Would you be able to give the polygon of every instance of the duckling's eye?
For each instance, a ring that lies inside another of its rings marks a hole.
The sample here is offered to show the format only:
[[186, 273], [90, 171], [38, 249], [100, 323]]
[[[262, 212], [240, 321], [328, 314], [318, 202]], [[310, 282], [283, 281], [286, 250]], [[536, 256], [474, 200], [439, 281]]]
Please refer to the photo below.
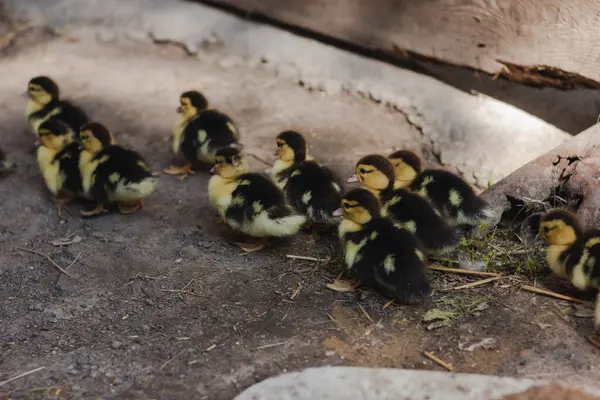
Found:
[[547, 226], [544, 226], [542, 229], [542, 230], [544, 233], [548, 233], [550, 230], [551, 229]]
[[359, 173], [362, 175], [366, 174], [367, 172], [364, 168], [360, 168]]

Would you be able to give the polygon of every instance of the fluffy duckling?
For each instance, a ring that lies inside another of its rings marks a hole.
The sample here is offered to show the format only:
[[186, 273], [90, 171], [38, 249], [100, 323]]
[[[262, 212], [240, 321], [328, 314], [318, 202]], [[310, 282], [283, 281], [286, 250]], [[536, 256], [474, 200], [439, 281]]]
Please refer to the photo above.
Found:
[[180, 179], [184, 179], [190, 174], [195, 174], [191, 166], [198, 161], [210, 164], [214, 164], [214, 154], [217, 149], [228, 147], [240, 147], [238, 130], [231, 118], [222, 112], [209, 108], [209, 103], [205, 96], [197, 91], [193, 90], [182, 93], [180, 97], [180, 105], [176, 110], [182, 116], [174, 128], [173, 133], [172, 151], [177, 154], [181, 152], [188, 161], [184, 166], [178, 167], [171, 166], [163, 172], [172, 175], [181, 175]]
[[302, 214], [308, 217], [309, 224], [318, 224], [327, 228], [338, 223], [338, 218], [333, 216], [333, 211], [339, 208], [341, 197], [341, 189], [332, 171], [328, 168], [320, 165], [315, 161], [306, 159], [308, 148], [306, 141], [300, 133], [293, 131], [286, 131], [281, 133], [276, 137], [277, 151], [278, 158], [271, 172], [273, 181], [285, 193], [287, 202]]
[[363, 188], [357, 188], [350, 191], [343, 196], [340, 209], [336, 210], [336, 214], [344, 216], [339, 226], [339, 236], [343, 247], [346, 266], [353, 276], [365, 285], [374, 287], [387, 297], [394, 298], [404, 303], [411, 304], [419, 302], [430, 293], [430, 285], [426, 275], [426, 259], [418, 241], [410, 232], [388, 218], [382, 216], [379, 201], [373, 193]]
[[428, 253], [442, 254], [452, 249], [458, 244], [460, 239], [454, 227], [447, 223], [444, 219], [433, 207], [428, 200], [406, 189], [398, 188], [394, 190], [394, 183], [395, 179], [394, 168], [389, 160], [382, 156], [376, 155], [368, 155], [359, 160], [355, 168], [355, 173], [347, 182], [360, 182], [362, 186], [371, 191], [378, 196], [383, 206], [382, 213], [404, 226], [418, 238]]
[[74, 197], [81, 194], [82, 190], [82, 186], [81, 177], [79, 169], [79, 154], [80, 156], [79, 144], [72, 141], [71, 133], [68, 127], [58, 119], [50, 119], [41, 123], [38, 130], [40, 141], [40, 145], [37, 149], [37, 160], [46, 186], [55, 198], [59, 216], [62, 216], [62, 207]]
[[[573, 285], [580, 290], [595, 289], [600, 289], [600, 229], [595, 228], [584, 230], [576, 215], [566, 210], [554, 209], [543, 215], [540, 221], [540, 235], [549, 246], [546, 255], [546, 259], [550, 268], [556, 275], [570, 280]], [[600, 296], [596, 299], [595, 314], [595, 328], [596, 334], [600, 334]]]
[[28, 84], [27, 91], [23, 94], [29, 99], [27, 103], [25, 114], [26, 119], [35, 135], [39, 138], [38, 131], [39, 126], [45, 121], [51, 118], [57, 119], [64, 123], [69, 129], [74, 141], [78, 141], [79, 128], [84, 124], [90, 121], [88, 116], [81, 108], [69, 101], [60, 99], [60, 93], [58, 85], [50, 78], [46, 76], [38, 76], [31, 79]]
[[4, 149], [0, 148], [0, 177], [6, 176], [7, 175], [12, 172], [15, 167], [15, 163], [9, 158], [8, 158], [6, 154], [3, 150]]
[[494, 217], [494, 213], [484, 200], [477, 196], [472, 187], [460, 177], [448, 171], [437, 169], [430, 169], [422, 170], [421, 161], [415, 153], [407, 150], [399, 150], [387, 156], [394, 166], [396, 178], [395, 186], [408, 188], [427, 198], [433, 205], [438, 210], [456, 226], [477, 227]]
[[286, 204], [283, 192], [267, 177], [258, 173], [249, 173], [247, 163], [241, 151], [235, 148], [222, 148], [215, 153], [215, 165], [211, 171], [216, 173], [209, 181], [208, 190], [210, 202], [217, 210], [221, 218], [233, 229], [249, 236], [260, 239], [255, 243], [236, 243], [246, 252], [258, 251], [264, 247], [268, 237], [282, 237], [291, 236], [297, 233], [306, 221], [306, 217], [297, 213], [290, 206]]
[[157, 181], [147, 166], [143, 158], [136, 152], [113, 143], [113, 137], [106, 127], [98, 123], [92, 122], [82, 126], [80, 131], [81, 153], [79, 160], [83, 192], [86, 197], [97, 202], [97, 207], [90, 211], [82, 211], [81, 216], [94, 216], [108, 211], [105, 207], [108, 203], [117, 203], [119, 210], [123, 215], [135, 212], [143, 207], [143, 199], [152, 194], [156, 189]]

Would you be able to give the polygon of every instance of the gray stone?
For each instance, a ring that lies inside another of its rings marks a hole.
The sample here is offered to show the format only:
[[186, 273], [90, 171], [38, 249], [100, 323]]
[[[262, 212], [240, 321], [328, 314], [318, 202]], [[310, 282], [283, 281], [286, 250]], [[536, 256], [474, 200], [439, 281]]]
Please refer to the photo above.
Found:
[[[589, 226], [596, 226], [600, 224], [600, 171], [600, 125], [594, 125], [570, 140], [533, 160], [482, 193], [482, 197], [489, 202], [499, 218], [502, 212], [510, 208], [506, 195], [529, 198], [537, 200], [545, 199], [559, 184], [558, 177], [562, 174], [570, 177], [564, 186], [569, 193], [578, 193], [583, 195], [583, 201], [577, 212], [584, 223]], [[579, 157], [581, 161], [576, 161], [569, 165], [568, 157]], [[557, 165], [553, 164], [560, 160]]]
[[[234, 400], [401, 400], [498, 400], [505, 395], [519, 393], [533, 386], [547, 383], [542, 381], [480, 375], [429, 371], [377, 368], [347, 367], [322, 367], [306, 369], [302, 371], [283, 374], [256, 384], [238, 395]], [[579, 390], [584, 390], [592, 394], [600, 394], [600, 388], [580, 387]]]

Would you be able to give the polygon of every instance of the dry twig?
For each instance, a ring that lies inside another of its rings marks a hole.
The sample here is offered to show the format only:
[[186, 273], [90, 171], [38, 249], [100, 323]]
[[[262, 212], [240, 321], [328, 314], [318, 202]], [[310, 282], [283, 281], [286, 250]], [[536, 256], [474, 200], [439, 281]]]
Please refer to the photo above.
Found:
[[496, 277], [492, 277], [473, 282], [467, 284], [454, 287], [446, 289], [444, 290], [458, 290], [471, 288], [486, 284], [500, 279], [500, 276], [494, 276]]
[[593, 304], [589, 301], [584, 300], [564, 295], [554, 292], [547, 290], [534, 287], [527, 285], [521, 286], [521, 290], [538, 294], [540, 294], [559, 299], [569, 301], [576, 302], [582, 304], [586, 304], [590, 305]]
[[472, 271], [467, 269], [455, 268], [445, 267], [437, 265], [430, 265], [427, 269], [438, 271], [446, 272], [450, 272], [468, 275], [486, 276], [493, 277], [499, 277], [500, 274], [489, 272]]
[[256, 351], [269, 348], [280, 346], [285, 344], [288, 342], [277, 342], [279, 343], [274, 343], [261, 346], [255, 348], [254, 350]]
[[65, 270], [61, 267], [51, 258], [47, 255], [43, 253], [39, 252], [35, 250], [19, 247], [16, 249], [28, 252], [45, 258], [51, 262], [60, 272], [70, 277], [72, 276]]
[[359, 307], [362, 312], [371, 323], [375, 323], [375, 322], [371, 317], [366, 311], [362, 305], [360, 304], [358, 304]]
[[182, 350], [174, 356], [168, 360], [160, 366], [159, 371], [161, 370], [169, 364], [176, 358], [183, 353], [183, 352], [187, 350], [186, 349]]
[[445, 362], [440, 359], [431, 353], [425, 350], [424, 355], [425, 356], [439, 365], [451, 372], [454, 371], [454, 367], [452, 365]]
[[307, 256], [302, 256], [292, 255], [288, 254], [287, 256], [286, 254], [286, 258], [298, 260], [302, 260], [309, 261], [318, 262], [319, 260], [318, 258]]
[[2, 386], [13, 381], [26, 376], [42, 370], [46, 368], [47, 367], [43, 366], [20, 374], [1, 382], [0, 381], [0, 386]]

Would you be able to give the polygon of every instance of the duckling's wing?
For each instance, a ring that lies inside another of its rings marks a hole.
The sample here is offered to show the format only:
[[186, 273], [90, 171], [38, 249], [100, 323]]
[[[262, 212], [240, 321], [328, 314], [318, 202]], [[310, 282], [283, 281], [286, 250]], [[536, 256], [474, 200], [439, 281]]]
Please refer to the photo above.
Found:
[[226, 216], [241, 221], [244, 217], [251, 221], [259, 210], [269, 210], [275, 206], [281, 205], [285, 205], [285, 201], [283, 193], [279, 190], [269, 178], [259, 174], [253, 173], [250, 173], [239, 176], [238, 180], [239, 184], [232, 193], [232, 199], [237, 199], [228, 210]]
[[80, 107], [69, 101], [65, 100], [60, 102], [60, 106], [61, 110], [57, 117], [63, 122], [67, 124], [73, 131], [77, 133], [82, 125], [89, 122], [89, 118], [85, 111]]
[[455, 246], [459, 243], [460, 239], [458, 232], [441, 216], [427, 199], [405, 189], [398, 189], [383, 195], [382, 199], [385, 209], [390, 217], [404, 226], [408, 229], [413, 231], [417, 237], [427, 249], [434, 250], [439, 250]]
[[407, 304], [419, 303], [431, 290], [425, 269], [425, 258], [423, 250], [415, 237], [409, 232], [394, 225], [390, 220], [381, 219], [377, 221], [376, 231], [380, 233], [373, 241], [374, 250], [380, 254], [380, 262], [374, 265], [374, 279], [382, 291], [390, 297], [394, 297]]
[[333, 172], [327, 168], [318, 164], [313, 161], [306, 161], [295, 165], [283, 171], [278, 175], [278, 179], [289, 178], [285, 190], [288, 200], [292, 206], [304, 214], [308, 214], [310, 218], [317, 220], [331, 220], [333, 211], [340, 207], [341, 197], [341, 187], [335, 182], [335, 178]]
[[79, 158], [80, 152], [78, 143], [71, 143], [55, 156], [55, 160], [58, 160], [60, 169], [65, 176], [64, 189], [74, 193], [80, 193], [82, 190], [82, 181], [79, 169]]
[[237, 128], [232, 119], [225, 114], [215, 110], [208, 110], [201, 113], [195, 120], [195, 128], [197, 132], [204, 131], [206, 136], [206, 140], [209, 140], [208, 145], [208, 152], [214, 152], [221, 148], [230, 146], [238, 141], [237, 136]]

